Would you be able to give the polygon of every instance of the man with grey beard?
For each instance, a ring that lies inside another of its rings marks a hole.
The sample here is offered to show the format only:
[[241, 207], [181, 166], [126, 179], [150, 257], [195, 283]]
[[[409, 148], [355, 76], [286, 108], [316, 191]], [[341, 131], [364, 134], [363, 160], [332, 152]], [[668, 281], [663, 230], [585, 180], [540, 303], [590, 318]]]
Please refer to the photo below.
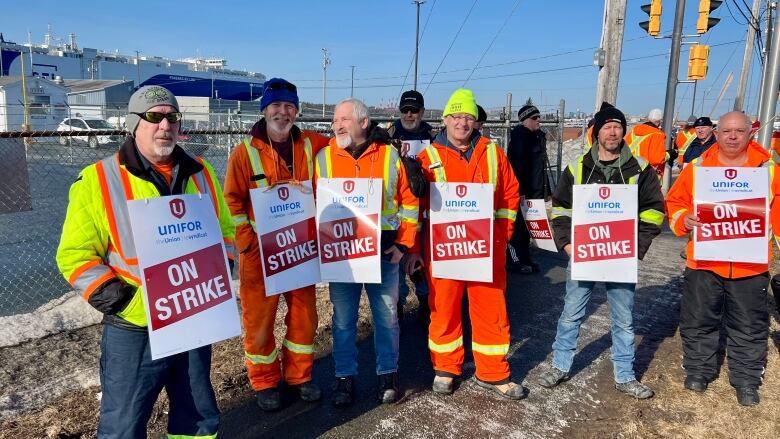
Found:
[[264, 83], [260, 107], [264, 117], [253, 126], [250, 136], [235, 148], [230, 156], [225, 183], [225, 196], [236, 227], [236, 245], [239, 251], [240, 294], [244, 327], [244, 353], [250, 384], [255, 392], [258, 406], [266, 412], [281, 408], [280, 384], [284, 382], [304, 401], [311, 402], [319, 400], [322, 392], [312, 381], [311, 373], [314, 359], [314, 334], [318, 324], [314, 285], [296, 289], [283, 293], [288, 310], [285, 321], [287, 329], [282, 345], [278, 347], [274, 337], [274, 326], [280, 295], [266, 296], [259, 246], [250, 194], [251, 189], [268, 187], [287, 180], [311, 181], [313, 174], [313, 158], [319, 149], [327, 145], [328, 139], [312, 131], [303, 131], [294, 125], [300, 108], [296, 85], [280, 78], [272, 78]]
[[[416, 152], [429, 145], [432, 139], [432, 126], [422, 120], [425, 110], [423, 97], [417, 90], [410, 90], [402, 93], [399, 105], [400, 117], [393, 122], [388, 131], [394, 145], [402, 156], [414, 157]], [[410, 290], [406, 280], [408, 275], [415, 288], [415, 293], [419, 301], [418, 320], [423, 326], [427, 328], [430, 316], [430, 309], [428, 305], [428, 288], [421, 266], [408, 263], [405, 258], [400, 265], [399, 277], [399, 299], [397, 308], [399, 321], [403, 319], [403, 311]], [[411, 145], [409, 141], [422, 142], [421, 148], [416, 151], [409, 151], [405, 145]], [[426, 194], [414, 194], [420, 198]], [[422, 230], [418, 231], [422, 240]], [[428, 182], [423, 182], [426, 187]], [[405, 165], [409, 162], [404, 160]]]

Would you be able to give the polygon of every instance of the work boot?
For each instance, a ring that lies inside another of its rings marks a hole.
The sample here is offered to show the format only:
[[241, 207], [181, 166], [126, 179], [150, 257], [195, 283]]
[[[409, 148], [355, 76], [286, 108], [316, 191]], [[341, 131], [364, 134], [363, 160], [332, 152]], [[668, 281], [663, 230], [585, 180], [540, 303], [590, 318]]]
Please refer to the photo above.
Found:
[[264, 411], [273, 411], [278, 410], [281, 406], [281, 401], [280, 394], [277, 388], [273, 387], [256, 392], [256, 401], [258, 406]]
[[300, 384], [291, 386], [298, 394], [301, 400], [308, 402], [314, 402], [320, 400], [321, 396], [321, 391], [319, 387], [315, 384], [310, 381]]
[[378, 398], [381, 403], [388, 404], [395, 402], [398, 398], [399, 392], [397, 381], [397, 373], [391, 373], [383, 374], [378, 376], [379, 380], [379, 389]]
[[651, 398], [654, 394], [652, 389], [636, 380], [634, 380], [624, 383], [616, 383], [615, 386], [616, 389], [621, 392], [629, 395], [637, 399], [646, 399]]
[[699, 392], [703, 392], [707, 390], [708, 384], [707, 380], [703, 377], [699, 375], [688, 375], [685, 379], [684, 384], [684, 388], [692, 391]]
[[427, 329], [430, 323], [430, 308], [428, 302], [428, 296], [421, 296], [419, 300], [418, 314], [417, 318], [420, 325]]
[[497, 385], [482, 381], [475, 377], [474, 380], [478, 386], [492, 391], [504, 398], [512, 400], [519, 400], [525, 398], [526, 394], [526, 390], [520, 384], [509, 382], [507, 387], [503, 390]]
[[570, 378], [567, 372], [564, 372], [554, 367], [553, 366], [550, 370], [542, 373], [537, 380], [537, 383], [543, 387], [550, 389], [555, 387], [562, 382], [566, 381]]
[[341, 408], [351, 405], [353, 401], [354, 387], [354, 376], [348, 376], [346, 377], [337, 377], [332, 398], [335, 406]]
[[758, 388], [754, 386], [747, 386], [743, 387], [735, 387], [736, 395], [738, 403], [743, 406], [751, 406], [758, 405], [760, 401], [759, 393], [758, 392]]
[[446, 395], [451, 395], [454, 390], [454, 378], [452, 378], [437, 376], [434, 380], [432, 386], [432, 391], [437, 394]]

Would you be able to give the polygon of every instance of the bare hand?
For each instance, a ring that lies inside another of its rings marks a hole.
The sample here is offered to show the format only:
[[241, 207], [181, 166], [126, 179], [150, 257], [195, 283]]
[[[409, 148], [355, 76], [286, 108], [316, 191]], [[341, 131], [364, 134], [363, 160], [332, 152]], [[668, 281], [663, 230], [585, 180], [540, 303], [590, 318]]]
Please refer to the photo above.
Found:
[[564, 246], [564, 250], [567, 254], [567, 255], [571, 256], [571, 244], [567, 244]]
[[693, 214], [688, 214], [684, 216], [684, 226], [686, 230], [691, 231], [695, 227], [701, 226], [702, 224], [699, 217]]
[[392, 254], [391, 258], [389, 262], [393, 264], [395, 264], [399, 263], [401, 259], [404, 255], [404, 253], [399, 250], [395, 245], [393, 245], [384, 252], [384, 254]]
[[404, 272], [408, 274], [415, 272], [418, 266], [420, 267], [424, 266], [423, 260], [420, 253], [411, 253], [404, 255], [401, 262], [403, 267]]

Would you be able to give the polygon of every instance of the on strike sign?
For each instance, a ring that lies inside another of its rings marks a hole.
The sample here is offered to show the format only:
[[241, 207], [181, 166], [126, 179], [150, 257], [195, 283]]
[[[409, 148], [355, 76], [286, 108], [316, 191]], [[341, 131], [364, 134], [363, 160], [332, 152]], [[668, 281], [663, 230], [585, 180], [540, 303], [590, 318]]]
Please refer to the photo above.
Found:
[[702, 225], [697, 227], [693, 235], [694, 245], [694, 259], [702, 260], [756, 263], [767, 263], [769, 231], [768, 222], [769, 200], [769, 176], [767, 168], [758, 168], [694, 167], [694, 210]]
[[152, 358], [157, 359], [240, 335], [240, 326], [235, 298], [231, 287], [226, 255], [221, 232], [210, 197], [194, 195], [177, 195], [128, 202], [129, 215], [142, 278]]
[[383, 179], [353, 178], [355, 179], [335, 178], [330, 179], [320, 178], [317, 182], [317, 227], [319, 242], [319, 258], [321, 279], [325, 282], [370, 283], [381, 283], [380, 235], [381, 231], [379, 224], [382, 200], [383, 186]]
[[269, 188], [255, 188], [250, 191], [260, 249], [266, 296], [271, 296], [314, 284], [320, 281], [314, 200], [311, 183], [307, 181], [299, 185], [283, 184]]
[[427, 147], [430, 145], [430, 140], [401, 140], [400, 152], [402, 156], [416, 157], [418, 155]]
[[431, 183], [430, 200], [430, 250], [432, 275], [437, 278], [484, 282], [492, 282], [493, 278], [493, 184], [443, 182], [445, 183]]
[[637, 185], [603, 185], [590, 184], [573, 186], [571, 257], [571, 277], [575, 280], [637, 283], [637, 220], [638, 214]]
[[552, 231], [550, 225], [547, 215], [545, 203], [543, 199], [524, 199], [521, 204], [521, 211], [526, 225], [530, 235], [536, 244], [538, 248], [549, 251], [557, 252], [557, 248], [553, 239]]

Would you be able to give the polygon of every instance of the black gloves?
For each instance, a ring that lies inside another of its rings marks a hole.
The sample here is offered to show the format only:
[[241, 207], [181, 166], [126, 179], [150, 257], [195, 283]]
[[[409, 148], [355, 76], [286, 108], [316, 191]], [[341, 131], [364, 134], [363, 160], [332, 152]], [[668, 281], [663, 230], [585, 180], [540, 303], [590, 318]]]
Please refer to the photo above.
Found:
[[678, 150], [674, 149], [670, 149], [666, 151], [669, 155], [668, 163], [670, 167], [673, 167], [676, 160], [679, 156]]
[[401, 160], [406, 172], [412, 194], [418, 198], [422, 198], [428, 193], [429, 184], [423, 175], [421, 163], [414, 158], [403, 156]]
[[136, 287], [131, 286], [126, 284], [120, 280], [115, 278], [105, 283], [89, 296], [88, 303], [103, 314], [113, 315], [123, 310], [128, 305], [136, 291]]

